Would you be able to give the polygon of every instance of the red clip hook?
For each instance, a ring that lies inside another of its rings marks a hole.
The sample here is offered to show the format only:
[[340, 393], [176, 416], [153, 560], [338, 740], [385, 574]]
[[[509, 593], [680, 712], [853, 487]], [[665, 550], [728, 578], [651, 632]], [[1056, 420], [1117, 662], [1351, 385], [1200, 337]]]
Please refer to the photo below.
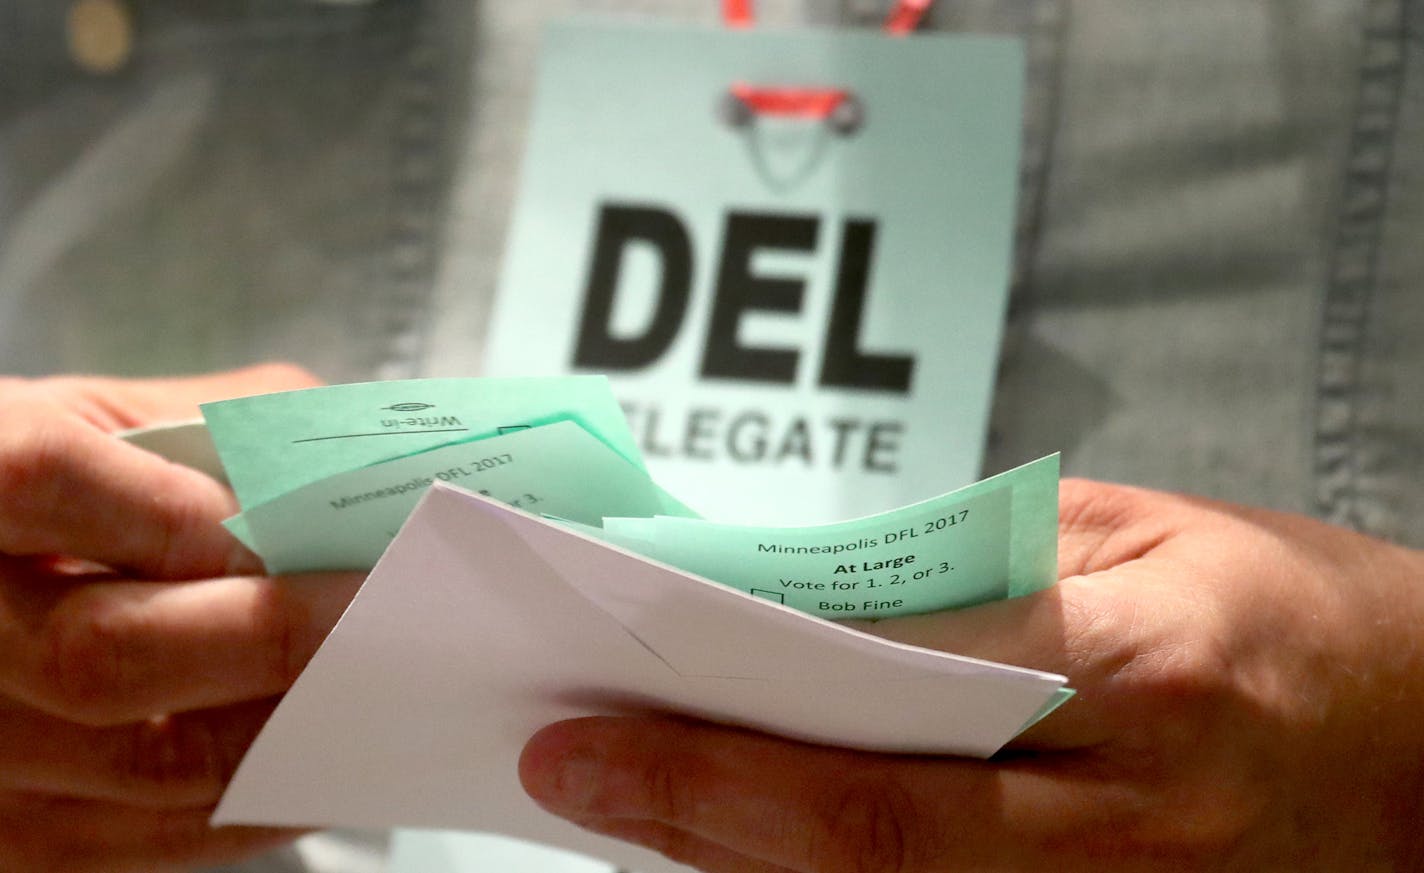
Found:
[[[736, 126], [748, 124], [756, 115], [769, 115], [827, 121], [840, 133], [852, 133], [865, 119], [860, 104], [852, 93], [842, 88], [763, 86], [738, 83], [732, 86], [723, 106], [728, 122]], [[891, 35], [902, 36], [915, 31], [934, 0], [897, 0], [883, 27]], [[752, 0], [722, 0], [722, 15], [727, 26], [742, 29], [753, 26], [755, 18]]]
[[758, 87], [743, 83], [736, 83], [731, 88], [731, 94], [755, 113], [760, 114], [788, 116], [820, 120], [826, 119], [849, 98], [849, 92], [844, 89], [829, 88], [775, 87]]
[[[898, 0], [887, 16], [883, 29], [894, 35], [905, 35], [915, 31], [934, 0]], [[728, 27], [748, 28], [754, 25], [755, 17], [752, 0], [722, 0], [723, 20]]]
[[750, 28], [754, 23], [754, 12], [752, 6], [752, 0], [723, 0], [723, 19], [727, 26], [737, 28]]
[[826, 122], [836, 131], [843, 134], [853, 133], [864, 120], [861, 104], [849, 90], [837, 88], [771, 87], [735, 83], [724, 97], [722, 110], [724, 121], [735, 127], [747, 126], [759, 115], [787, 117]]
[[933, 0], [898, 0], [885, 21], [884, 28], [888, 33], [898, 36], [908, 35], [917, 29]]

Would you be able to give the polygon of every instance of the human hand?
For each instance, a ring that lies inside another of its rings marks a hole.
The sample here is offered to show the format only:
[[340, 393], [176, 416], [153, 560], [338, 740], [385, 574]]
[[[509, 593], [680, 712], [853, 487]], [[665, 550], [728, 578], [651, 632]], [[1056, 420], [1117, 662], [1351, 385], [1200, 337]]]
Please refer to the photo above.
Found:
[[1424, 555], [1299, 517], [1096, 483], [1064, 482], [1060, 530], [1060, 584], [1036, 595], [965, 610], [859, 625], [868, 632], [903, 642], [1063, 673], [1080, 694], [989, 761], [882, 755], [805, 745], [735, 729], [666, 718], [590, 718], [552, 724], [529, 741], [519, 767], [524, 786], [540, 805], [589, 829], [644, 845], [703, 870], [755, 873], [916, 873], [920, 871], [1197, 871], [1418, 870], [1424, 862]]
[[195, 416], [200, 401], [314, 385], [314, 378], [293, 367], [269, 366], [198, 378], [142, 381], [80, 378], [0, 379], [0, 617], [0, 871], [153, 871], [234, 860], [292, 839], [292, 832], [249, 828], [210, 829], [207, 818], [244, 750], [350, 599], [361, 579], [349, 574], [263, 579], [261, 564], [218, 524], [237, 509], [229, 490], [205, 476], [112, 438], [116, 430]]

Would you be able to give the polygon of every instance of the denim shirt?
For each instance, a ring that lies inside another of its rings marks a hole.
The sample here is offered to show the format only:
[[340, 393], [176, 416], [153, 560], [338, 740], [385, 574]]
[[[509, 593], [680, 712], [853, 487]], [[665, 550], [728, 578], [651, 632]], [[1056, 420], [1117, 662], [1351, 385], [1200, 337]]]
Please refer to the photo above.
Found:
[[[1160, 0], [939, 0], [926, 27], [1022, 36], [1030, 52], [1015, 272], [985, 469], [993, 471], [1060, 449], [1066, 472], [1308, 513], [1424, 547], [1424, 14], [1424, 0]], [[0, 0], [0, 372], [86, 371], [140, 375], [211, 369], [277, 357], [300, 361], [330, 380], [477, 373], [524, 134], [541, 23], [572, 11], [633, 11], [714, 23], [717, 0], [564, 0], [557, 2], [218, 0], [128, 0], [135, 22], [131, 56], [119, 72], [99, 76], [76, 67], [65, 43], [65, 5], [51, 0]], [[759, 3], [773, 20], [871, 28], [885, 15], [886, 0]]]
[[[1022, 35], [1031, 53], [1016, 274], [986, 469], [997, 470], [1045, 451], [1063, 450], [1065, 471], [1301, 511], [1412, 543], [1424, 544], [1424, 209], [1424, 0], [1215, 0], [1127, 4], [1108, 0], [940, 0], [928, 27]], [[111, 76], [86, 73], [69, 59], [63, 5], [44, 0], [0, 0], [0, 370], [22, 374], [71, 370], [154, 375], [290, 357], [332, 380], [477, 372], [523, 137], [540, 23], [571, 11], [629, 11], [715, 22], [714, 0], [597, 0], [507, 4], [420, 0], [325, 4], [292, 0], [132, 0], [136, 23], [130, 62]], [[824, 0], [803, 5], [812, 23], [872, 27], [885, 12], [885, 0]], [[781, 3], [783, 24], [801, 6]]]

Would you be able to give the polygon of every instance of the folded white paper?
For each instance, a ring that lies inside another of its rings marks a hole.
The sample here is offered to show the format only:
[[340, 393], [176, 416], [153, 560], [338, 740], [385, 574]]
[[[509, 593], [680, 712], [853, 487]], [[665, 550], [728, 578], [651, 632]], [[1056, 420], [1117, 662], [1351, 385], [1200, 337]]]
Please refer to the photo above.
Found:
[[990, 756], [1059, 696], [1066, 678], [892, 643], [756, 598], [641, 557], [453, 486], [436, 484], [419, 505], [342, 619], [255, 742], [214, 815], [214, 823], [438, 827], [497, 832], [583, 852], [646, 873], [684, 869], [648, 851], [590, 834], [538, 808], [522, 791], [515, 771], [521, 748], [534, 731], [557, 720], [584, 715], [668, 711], [759, 729], [795, 739], [875, 751]]

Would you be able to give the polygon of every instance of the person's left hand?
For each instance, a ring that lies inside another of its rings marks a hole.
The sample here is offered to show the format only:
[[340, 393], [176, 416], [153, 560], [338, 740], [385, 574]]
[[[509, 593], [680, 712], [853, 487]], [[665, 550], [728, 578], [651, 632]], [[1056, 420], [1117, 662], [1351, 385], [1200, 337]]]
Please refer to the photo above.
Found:
[[1036, 595], [972, 609], [882, 622], [866, 630], [906, 642], [1064, 673], [1081, 693], [990, 761], [884, 755], [806, 745], [745, 731], [672, 718], [589, 718], [548, 726], [527, 744], [519, 768], [524, 787], [543, 807], [586, 828], [643, 845], [702, 870], [753, 873], [943, 873], [947, 871], [1355, 871], [1424, 869], [1424, 556], [1308, 519], [1086, 481], [1063, 483], [1059, 586]]
[[113, 438], [114, 431], [193, 417], [200, 401], [315, 385], [314, 377], [291, 366], [269, 366], [181, 379], [135, 380], [76, 377], [0, 378], [0, 647], [0, 872], [153, 873], [238, 861], [295, 839], [295, 830], [210, 826], [212, 810], [248, 745], [353, 595], [365, 574], [319, 574], [266, 578], [259, 560], [234, 540], [219, 523], [238, 509], [233, 493], [217, 481]]

